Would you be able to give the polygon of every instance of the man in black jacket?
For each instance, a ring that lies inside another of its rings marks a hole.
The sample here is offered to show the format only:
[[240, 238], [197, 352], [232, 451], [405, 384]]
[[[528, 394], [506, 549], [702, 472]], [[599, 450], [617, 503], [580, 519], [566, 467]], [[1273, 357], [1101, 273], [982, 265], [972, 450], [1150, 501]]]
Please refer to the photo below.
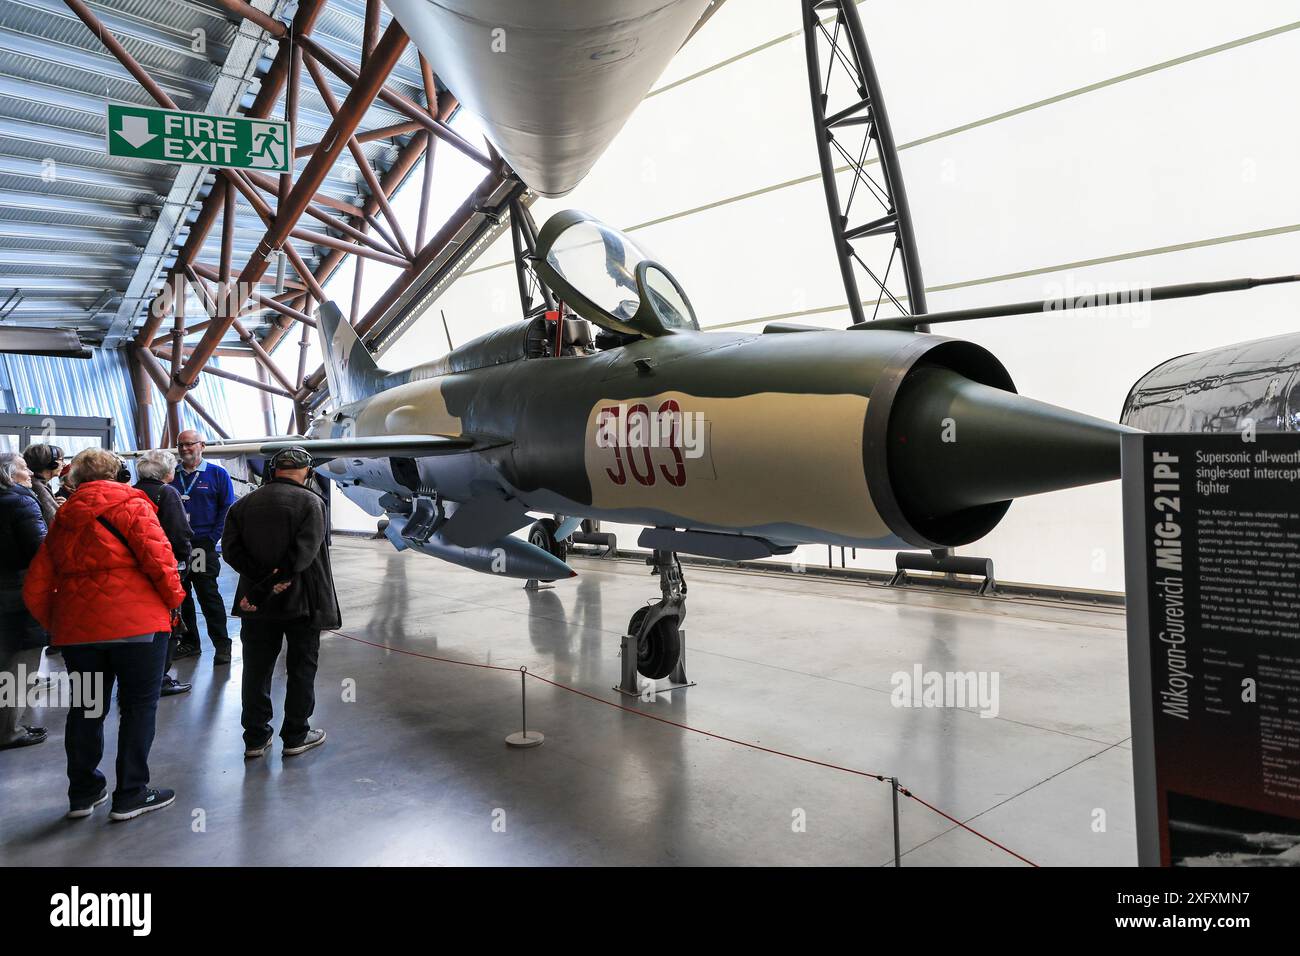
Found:
[[[143, 491], [157, 507], [159, 520], [176, 558], [183, 586], [191, 553], [192, 532], [179, 493], [170, 483], [173, 479], [177, 460], [175, 455], [168, 450], [159, 449], [149, 451], [140, 456], [137, 465], [138, 478], [135, 487]], [[177, 643], [177, 636], [174, 631], [168, 639], [166, 661], [162, 679], [161, 696], [173, 696], [191, 691], [192, 684], [178, 680], [170, 674]]]
[[243, 649], [242, 714], [246, 758], [263, 757], [273, 740], [271, 689], [272, 675], [282, 644], [287, 644], [287, 685], [281, 734], [285, 757], [300, 754], [325, 742], [325, 730], [310, 728], [321, 630], [339, 627], [341, 623], [329, 559], [325, 502], [309, 480], [312, 459], [306, 450], [296, 446], [277, 453], [272, 460], [276, 477], [230, 507], [222, 539], [225, 559], [240, 575], [232, 613], [242, 619], [241, 638]]

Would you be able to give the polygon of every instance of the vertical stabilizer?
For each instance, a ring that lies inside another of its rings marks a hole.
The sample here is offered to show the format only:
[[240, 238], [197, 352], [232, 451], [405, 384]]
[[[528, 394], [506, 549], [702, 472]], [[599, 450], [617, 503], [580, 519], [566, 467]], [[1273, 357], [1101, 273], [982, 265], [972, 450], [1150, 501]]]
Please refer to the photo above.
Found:
[[348, 405], [381, 391], [386, 387], [387, 374], [378, 367], [373, 357], [333, 301], [326, 301], [317, 312], [318, 332], [331, 395], [338, 405]]

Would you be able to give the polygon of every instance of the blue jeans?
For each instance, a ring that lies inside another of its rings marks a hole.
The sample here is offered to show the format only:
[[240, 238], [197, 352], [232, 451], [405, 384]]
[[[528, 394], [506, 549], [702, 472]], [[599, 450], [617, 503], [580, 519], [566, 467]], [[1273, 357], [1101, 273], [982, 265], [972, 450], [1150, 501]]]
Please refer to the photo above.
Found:
[[72, 802], [96, 797], [106, 786], [105, 776], [98, 769], [104, 750], [104, 722], [115, 682], [118, 687], [119, 733], [116, 761], [116, 786], [112, 803], [116, 807], [140, 797], [149, 782], [148, 757], [155, 734], [155, 719], [167, 646], [165, 631], [150, 643], [69, 645], [62, 647], [65, 665], [69, 673], [82, 673], [83, 686], [89, 686], [95, 673], [103, 674], [103, 699], [95, 701], [101, 712], [98, 718], [79, 708], [69, 709], [65, 737], [69, 784], [68, 796]]

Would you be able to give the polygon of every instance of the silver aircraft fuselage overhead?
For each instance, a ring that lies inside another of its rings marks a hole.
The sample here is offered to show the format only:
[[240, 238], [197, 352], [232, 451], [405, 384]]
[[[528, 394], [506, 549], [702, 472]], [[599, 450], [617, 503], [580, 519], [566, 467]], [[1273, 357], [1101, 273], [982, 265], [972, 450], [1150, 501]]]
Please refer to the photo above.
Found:
[[540, 195], [557, 196], [570, 192], [586, 175], [699, 22], [709, 0], [424, 0], [388, 0], [387, 5], [428, 61], [437, 65], [438, 77], [483, 124], [489, 139], [524, 182]]

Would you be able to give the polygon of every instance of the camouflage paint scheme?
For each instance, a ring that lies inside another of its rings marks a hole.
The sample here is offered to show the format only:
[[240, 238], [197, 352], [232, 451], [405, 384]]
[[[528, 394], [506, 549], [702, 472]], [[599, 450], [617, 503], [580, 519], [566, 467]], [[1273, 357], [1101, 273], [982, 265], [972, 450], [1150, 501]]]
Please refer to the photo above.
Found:
[[[516, 500], [533, 511], [646, 525], [755, 535], [779, 544], [813, 543], [875, 548], [930, 546], [909, 528], [883, 516], [878, 500], [892, 501], [881, 440], [871, 438], [873, 419], [888, 417], [888, 399], [877, 415], [872, 396], [881, 382], [896, 384], [917, 361], [942, 355], [964, 371], [1008, 388], [1010, 381], [992, 355], [968, 343], [909, 332], [824, 331], [813, 335], [682, 332], [587, 355], [521, 358], [528, 322], [499, 329], [429, 365], [394, 374], [382, 373], [333, 305], [321, 312], [333, 393], [351, 401], [313, 422], [308, 438], [351, 438], [422, 434], [472, 437], [479, 447], [417, 459], [418, 483], [387, 459], [337, 458], [322, 469], [348, 496], [374, 515], [384, 512], [381, 496], [435, 492], [456, 502], [486, 495]], [[601, 411], [642, 404], [654, 412], [671, 399], [684, 415], [700, 412], [706, 422], [702, 457], [691, 459], [673, 447], [626, 449], [598, 447], [596, 438]]]

